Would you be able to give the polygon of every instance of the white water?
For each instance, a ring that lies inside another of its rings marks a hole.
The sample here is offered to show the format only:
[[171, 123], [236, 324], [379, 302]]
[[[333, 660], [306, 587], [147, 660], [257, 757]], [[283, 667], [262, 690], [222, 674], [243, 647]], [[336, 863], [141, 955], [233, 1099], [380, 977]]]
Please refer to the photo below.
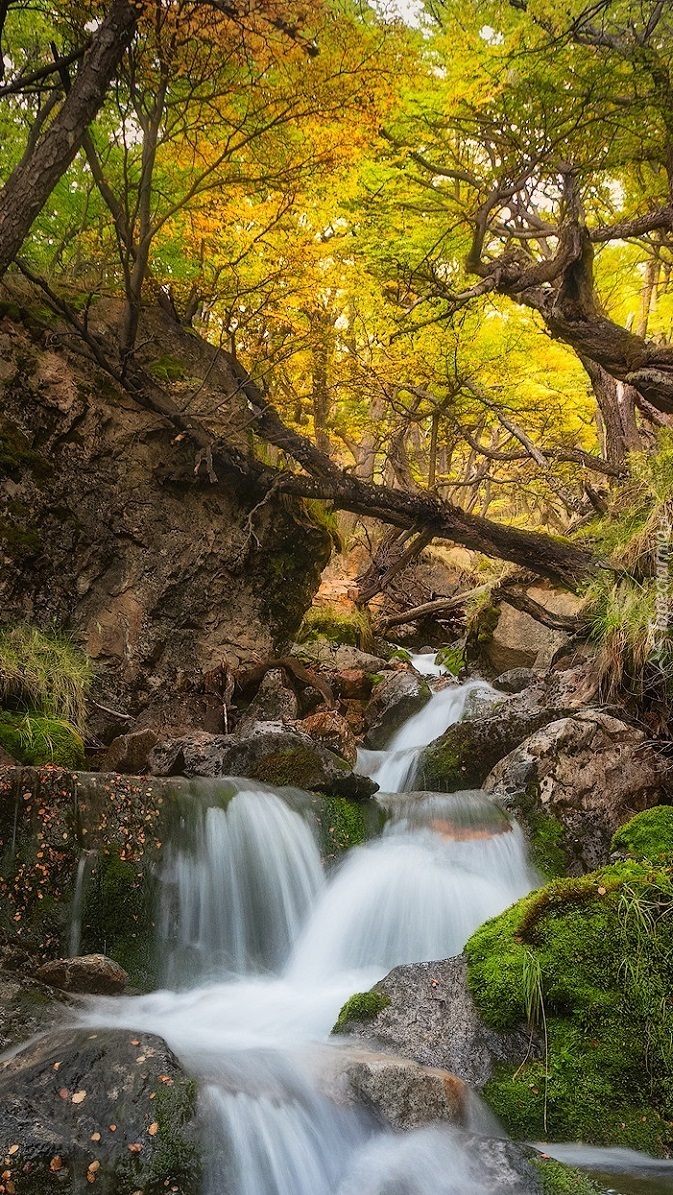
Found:
[[[163, 945], [171, 960], [171, 982], [191, 978], [192, 988], [92, 1002], [87, 1022], [156, 1033], [165, 1038], [189, 1070], [200, 1078], [203, 1116], [210, 1148], [204, 1195], [478, 1195], [498, 1195], [454, 1129], [421, 1130], [397, 1137], [376, 1127], [362, 1110], [340, 1110], [315, 1088], [310, 1050], [326, 1039], [342, 1004], [353, 992], [366, 990], [395, 964], [456, 954], [478, 923], [500, 911], [532, 885], [521, 836], [480, 794], [411, 794], [382, 801], [390, 818], [382, 837], [352, 851], [324, 884], [311, 823], [279, 793], [244, 781], [226, 809], [213, 804], [213, 782], [203, 787], [205, 804], [194, 798], [194, 813], [169, 849], [164, 872]], [[442, 690], [396, 736], [406, 750], [418, 750], [460, 715], [475, 684]]]
[[394, 736], [386, 750], [373, 750], [359, 749], [356, 768], [362, 774], [370, 777], [379, 785], [381, 792], [398, 792], [406, 790], [413, 783], [419, 758], [424, 748], [462, 718], [469, 700], [479, 694], [489, 695], [494, 691], [485, 681], [476, 680], [457, 686], [450, 685], [435, 691], [427, 704], [403, 724]]
[[412, 665], [419, 674], [425, 676], [438, 678], [447, 674], [447, 669], [443, 666], [435, 663], [436, 653], [410, 653], [410, 660]]

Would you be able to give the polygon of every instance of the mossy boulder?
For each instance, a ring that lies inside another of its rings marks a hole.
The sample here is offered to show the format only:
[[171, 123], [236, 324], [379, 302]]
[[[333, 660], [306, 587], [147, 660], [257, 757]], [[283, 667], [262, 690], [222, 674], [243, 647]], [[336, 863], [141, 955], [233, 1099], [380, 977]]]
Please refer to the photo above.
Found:
[[530, 1055], [518, 1066], [502, 1064], [483, 1089], [489, 1104], [512, 1136], [525, 1139], [580, 1140], [599, 1145], [615, 1144], [661, 1154], [673, 1146], [673, 1004], [673, 870], [627, 860], [579, 878], [557, 879], [478, 929], [467, 944], [468, 982], [479, 1013], [489, 1029], [508, 1034], [527, 1019], [531, 1025]]
[[297, 642], [301, 644], [324, 640], [332, 644], [356, 647], [368, 651], [374, 646], [370, 622], [367, 614], [357, 610], [342, 609], [326, 605], [312, 606], [306, 613], [297, 636]]
[[365, 720], [367, 728], [365, 743], [368, 748], [381, 749], [386, 747], [395, 733], [406, 720], [425, 706], [432, 696], [432, 692], [427, 682], [414, 671], [408, 670], [384, 674], [384, 679], [373, 687], [373, 691], [365, 711]]
[[50, 763], [69, 769], [78, 769], [84, 767], [84, 742], [73, 726], [58, 718], [3, 711], [0, 715], [0, 745], [18, 762], [31, 766], [39, 766]]
[[63, 1030], [34, 1041], [6, 1062], [0, 1077], [0, 1140], [12, 1149], [6, 1167], [18, 1195], [40, 1195], [56, 1186], [62, 1192], [82, 1191], [87, 1181], [109, 1195], [142, 1190], [147, 1195], [161, 1195], [167, 1188], [182, 1195], [199, 1195], [201, 1179], [201, 1148], [196, 1125], [196, 1086], [160, 1038], [127, 1030]]
[[435, 664], [443, 667], [452, 675], [457, 678], [464, 670], [466, 665], [465, 642], [463, 639], [440, 649], [435, 658]]
[[532, 733], [552, 720], [557, 712], [545, 704], [543, 686], [535, 686], [527, 692], [503, 699], [483, 709], [476, 708], [474, 714], [455, 724], [425, 749], [420, 757], [418, 773], [423, 788], [436, 791], [453, 791], [480, 788], [489, 773], [495, 765]]

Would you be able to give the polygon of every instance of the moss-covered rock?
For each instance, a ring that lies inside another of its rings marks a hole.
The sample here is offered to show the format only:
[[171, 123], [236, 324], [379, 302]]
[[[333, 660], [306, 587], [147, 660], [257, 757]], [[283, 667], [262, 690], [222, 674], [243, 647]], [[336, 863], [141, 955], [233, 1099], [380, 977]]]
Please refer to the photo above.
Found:
[[552, 1159], [539, 1159], [531, 1159], [541, 1182], [543, 1195], [605, 1195], [605, 1189], [585, 1174], [575, 1168], [568, 1167], [561, 1163]]
[[460, 640], [439, 650], [435, 658], [435, 664], [444, 667], [453, 676], [457, 677], [463, 672], [466, 665], [465, 644], [465, 640]]
[[673, 854], [673, 806], [658, 806], [652, 809], [641, 812], [618, 830], [613, 837], [611, 847], [612, 851], [629, 855], [636, 859], [642, 860], [646, 859], [653, 860], [669, 859]]
[[0, 745], [14, 758], [21, 763], [31, 766], [39, 766], [50, 763], [69, 769], [78, 769], [84, 767], [84, 742], [73, 726], [58, 718], [4, 711], [0, 713]]
[[489, 1027], [508, 1033], [528, 1019], [533, 1037], [530, 1057], [520, 1067], [501, 1066], [483, 1091], [490, 1105], [513, 1136], [526, 1139], [582, 1140], [597, 1144], [618, 1144], [660, 1154], [673, 1143], [673, 1004], [673, 871], [628, 861], [579, 878], [556, 880], [481, 927], [467, 943], [468, 981], [479, 1012]]
[[369, 652], [373, 647], [373, 641], [370, 621], [366, 613], [356, 610], [344, 610], [325, 605], [311, 607], [306, 613], [297, 636], [297, 643], [305, 643], [323, 639], [334, 644], [356, 647]]
[[382, 1010], [390, 1005], [390, 997], [375, 988], [366, 992], [357, 993], [350, 997], [341, 1008], [336, 1022], [331, 1032], [336, 1035], [342, 1032], [349, 1022], [355, 1021], [363, 1023], [372, 1022]]

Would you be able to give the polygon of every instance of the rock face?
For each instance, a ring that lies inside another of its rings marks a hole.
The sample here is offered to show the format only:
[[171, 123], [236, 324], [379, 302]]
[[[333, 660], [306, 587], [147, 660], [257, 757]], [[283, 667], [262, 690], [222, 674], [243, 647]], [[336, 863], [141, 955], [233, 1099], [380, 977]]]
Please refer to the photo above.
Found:
[[365, 744], [368, 748], [381, 749], [387, 745], [397, 729], [411, 716], [420, 710], [430, 700], [431, 691], [427, 683], [417, 673], [410, 671], [398, 671], [386, 676], [384, 680], [375, 687], [366, 709], [365, 714], [367, 729]]
[[313, 791], [323, 791], [356, 799], [371, 796], [377, 786], [367, 778], [354, 774], [345, 761], [301, 731], [273, 722], [256, 724], [246, 728], [245, 736], [196, 734], [165, 740], [157, 745], [150, 758], [150, 767], [153, 775], [168, 776], [183, 774], [189, 776], [242, 776], [279, 786], [289, 785]]
[[[39, 334], [5, 319], [0, 330], [0, 355], [6, 365], [1, 382], [0, 459], [0, 609], [5, 620], [27, 617], [72, 630], [97, 663], [96, 697], [105, 705], [134, 712], [150, 704], [157, 724], [163, 724], [162, 696], [171, 694], [170, 723], [189, 725], [189, 702], [179, 702], [180, 684], [225, 661], [234, 666], [256, 658], [291, 640], [311, 599], [329, 552], [328, 537], [299, 506], [268, 502], [254, 517], [254, 536], [247, 526], [248, 513], [259, 500], [240, 477], [222, 473], [214, 483], [195, 463], [193, 449], [159, 418], [136, 406], [108, 378], [63, 348], [44, 348]], [[143, 363], [152, 369], [168, 356], [183, 379], [204, 379], [192, 408], [198, 415], [218, 400], [229, 438], [247, 453], [245, 403], [222, 355], [156, 310], [145, 312], [139, 338]], [[92, 324], [109, 336], [120, 310], [101, 303], [91, 314]]]
[[407, 1130], [435, 1122], [465, 1124], [468, 1116], [468, 1089], [461, 1080], [441, 1069], [426, 1067], [408, 1059], [364, 1049], [343, 1048], [330, 1051], [321, 1063], [320, 1084], [327, 1095], [342, 1106], [364, 1105], [393, 1130]]
[[122, 993], [129, 979], [127, 972], [117, 963], [103, 954], [92, 954], [84, 956], [51, 960], [38, 969], [35, 978], [40, 982], [67, 992], [101, 995], [111, 995]]
[[11, 1179], [20, 1195], [40, 1195], [54, 1185], [67, 1192], [82, 1191], [88, 1181], [105, 1193], [162, 1190], [164, 1186], [185, 1195], [200, 1195], [200, 1147], [195, 1124], [196, 1088], [163, 1041], [155, 1036], [120, 1030], [83, 1030], [57, 1032], [34, 1042], [8, 1060], [0, 1073], [0, 1134]]
[[467, 963], [463, 956], [441, 961], [404, 965], [393, 969], [374, 989], [390, 999], [390, 1003], [381, 1009], [369, 1023], [350, 1021], [342, 1031], [353, 1037], [374, 1041], [394, 1052], [428, 1067], [439, 1068], [476, 1087], [482, 1087], [492, 1075], [497, 1063], [522, 1061], [530, 1044], [527, 1033], [504, 1035], [488, 1029], [479, 1016], [466, 984]]
[[497, 763], [484, 783], [485, 789], [534, 832], [537, 815], [541, 810], [556, 820], [563, 828], [563, 844], [571, 874], [589, 871], [608, 861], [612, 835], [618, 827], [639, 811], [673, 800], [673, 772], [647, 744], [643, 732], [598, 709], [588, 709], [551, 722], [533, 734]]

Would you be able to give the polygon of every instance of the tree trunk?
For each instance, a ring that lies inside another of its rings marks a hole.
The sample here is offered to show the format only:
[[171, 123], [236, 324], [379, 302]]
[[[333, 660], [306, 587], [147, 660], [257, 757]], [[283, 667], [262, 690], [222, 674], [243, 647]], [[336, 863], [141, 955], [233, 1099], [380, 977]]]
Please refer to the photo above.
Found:
[[109, 85], [134, 34], [138, 9], [128, 0], [114, 0], [105, 19], [94, 37], [70, 91], [58, 114], [35, 144], [32, 151], [14, 170], [0, 193], [0, 279], [18, 252], [33, 223], [55, 186], [78, 152], [87, 129], [103, 102]]
[[635, 417], [635, 397], [633, 388], [615, 380], [604, 368], [587, 357], [581, 356], [582, 364], [589, 377], [601, 417], [604, 443], [602, 454], [610, 463], [619, 466], [623, 465], [627, 453], [641, 448], [642, 444]]

